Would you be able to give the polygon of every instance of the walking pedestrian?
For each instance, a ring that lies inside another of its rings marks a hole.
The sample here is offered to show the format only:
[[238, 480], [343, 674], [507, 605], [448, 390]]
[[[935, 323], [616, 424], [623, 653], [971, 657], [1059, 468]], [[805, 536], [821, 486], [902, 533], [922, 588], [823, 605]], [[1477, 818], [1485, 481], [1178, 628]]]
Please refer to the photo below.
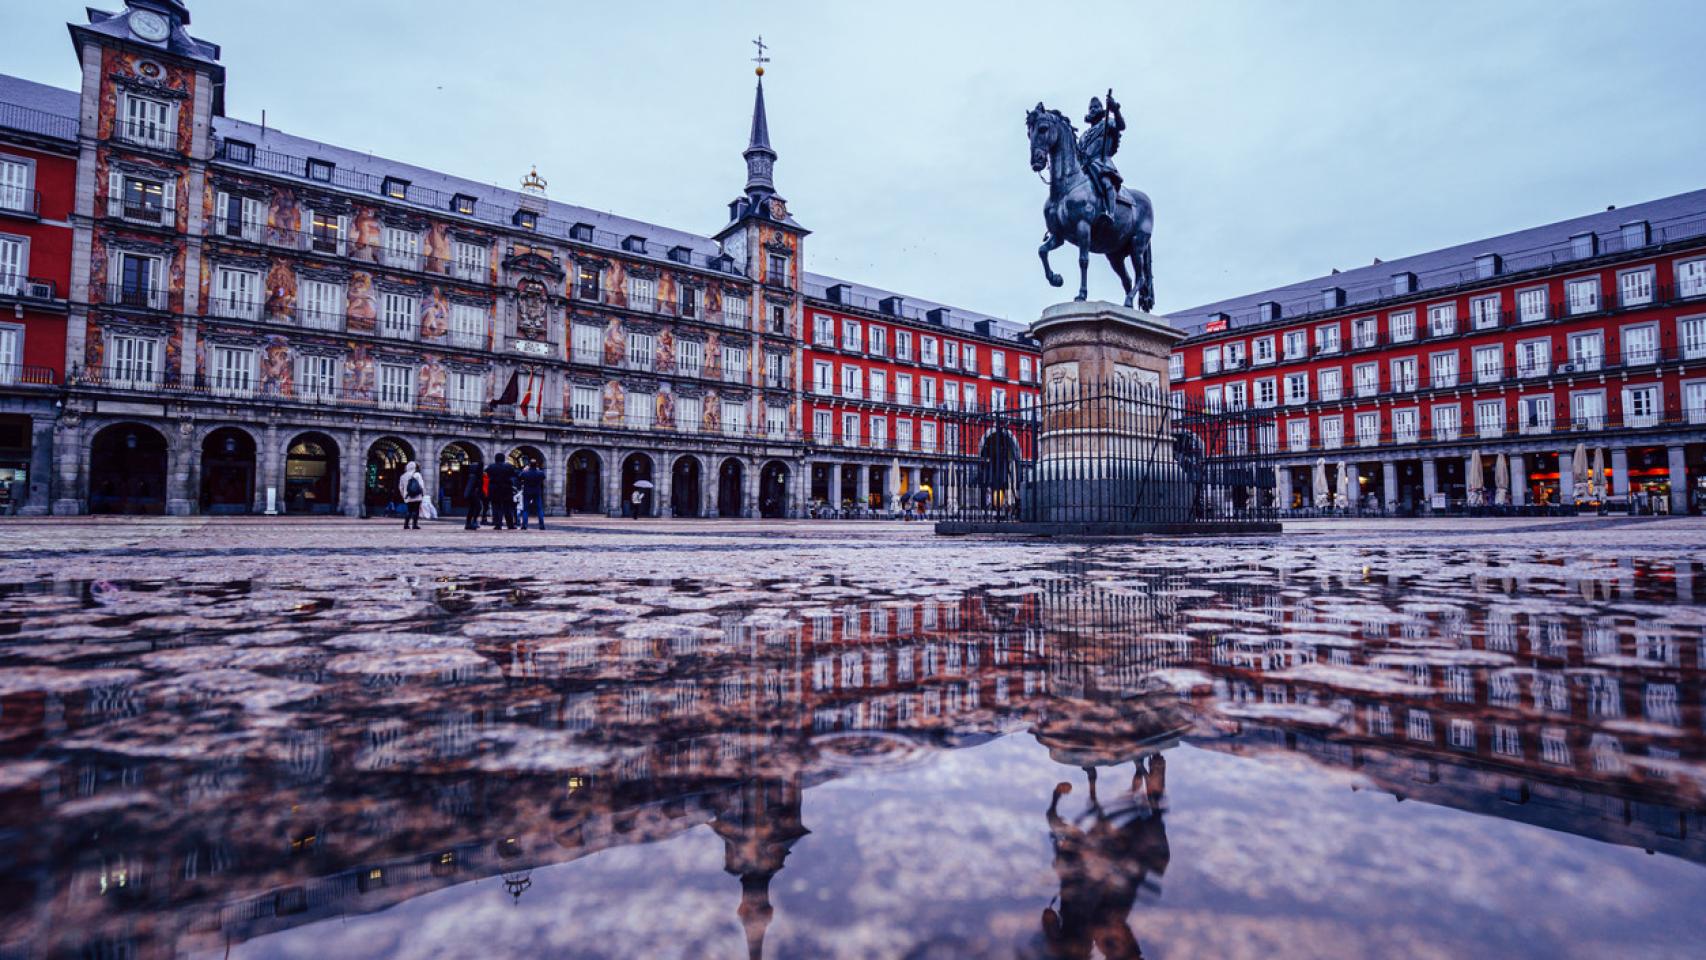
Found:
[[477, 526], [483, 525], [488, 526], [492, 525], [494, 521], [494, 516], [490, 494], [490, 476], [484, 471], [483, 466], [480, 475], [480, 514]]
[[483, 464], [475, 459], [467, 465], [467, 475], [463, 493], [466, 503], [465, 530], [477, 530], [480, 524], [479, 519], [485, 504], [485, 490], [486, 478]]
[[517, 529], [514, 480], [517, 471], [499, 453], [485, 471], [488, 479], [488, 494], [491, 504], [494, 529]]
[[539, 460], [532, 460], [519, 476], [523, 501], [521, 516], [521, 529], [528, 529], [529, 513], [536, 517], [539, 530], [545, 529], [542, 507], [545, 490], [546, 475]]
[[637, 520], [641, 517], [641, 513], [645, 500], [645, 492], [637, 487], [632, 493], [630, 497], [631, 513], [632, 518]]
[[422, 502], [425, 498], [424, 479], [415, 462], [409, 461], [399, 481], [399, 489], [406, 509], [404, 529], [420, 529], [419, 522]]

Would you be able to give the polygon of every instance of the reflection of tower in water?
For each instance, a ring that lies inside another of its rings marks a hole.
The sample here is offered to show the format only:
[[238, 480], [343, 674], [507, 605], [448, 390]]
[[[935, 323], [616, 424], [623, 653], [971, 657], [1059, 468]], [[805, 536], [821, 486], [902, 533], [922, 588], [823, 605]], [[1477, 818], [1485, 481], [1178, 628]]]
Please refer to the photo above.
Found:
[[710, 826], [725, 842], [725, 871], [740, 878], [742, 893], [737, 912], [746, 937], [749, 957], [757, 960], [763, 956], [763, 939], [775, 911], [768, 892], [772, 878], [781, 870], [793, 844], [810, 831], [803, 825], [801, 810], [802, 788], [797, 773], [786, 778], [758, 778], [745, 782], [731, 792], [729, 805], [717, 815]]

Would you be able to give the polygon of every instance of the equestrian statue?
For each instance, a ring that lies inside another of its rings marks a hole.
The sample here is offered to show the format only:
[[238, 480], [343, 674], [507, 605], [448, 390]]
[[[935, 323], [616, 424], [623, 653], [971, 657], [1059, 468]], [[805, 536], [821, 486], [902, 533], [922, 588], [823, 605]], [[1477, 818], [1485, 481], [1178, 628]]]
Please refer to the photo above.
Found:
[[1047, 232], [1038, 252], [1049, 284], [1062, 287], [1064, 279], [1050, 268], [1049, 253], [1069, 241], [1079, 249], [1080, 283], [1076, 301], [1088, 298], [1087, 277], [1090, 253], [1104, 253], [1124, 286], [1126, 308], [1133, 307], [1134, 297], [1142, 311], [1153, 310], [1154, 294], [1150, 244], [1153, 228], [1153, 209], [1144, 192], [1125, 188], [1113, 161], [1126, 123], [1110, 88], [1105, 103], [1092, 97], [1085, 120], [1088, 128], [1080, 138], [1070, 120], [1058, 111], [1046, 108], [1041, 102], [1026, 115], [1032, 167], [1040, 176], [1046, 167], [1049, 195], [1043, 210]]

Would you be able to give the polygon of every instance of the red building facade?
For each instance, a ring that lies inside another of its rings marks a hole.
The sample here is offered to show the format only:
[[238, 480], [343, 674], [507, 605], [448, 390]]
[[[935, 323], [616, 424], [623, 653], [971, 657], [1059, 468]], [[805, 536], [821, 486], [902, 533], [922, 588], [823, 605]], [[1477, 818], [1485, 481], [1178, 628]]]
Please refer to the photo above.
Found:
[[[71, 217], [76, 187], [77, 125], [51, 108], [75, 106], [75, 94], [11, 78], [0, 78], [0, 209], [0, 513], [45, 511], [45, 493], [49, 480], [58, 387], [64, 380], [63, 362], [73, 237]], [[43, 505], [27, 511], [32, 486]]]
[[[1355, 270], [1174, 314], [1173, 322], [1193, 333], [1172, 356], [1174, 394], [1217, 409], [1271, 408], [1279, 412], [1277, 429], [1250, 441], [1276, 451], [1281, 457], [1277, 494], [1281, 508], [1453, 512], [1478, 503], [1523, 505], [1610, 501], [1645, 510], [1699, 513], [1706, 498], [1706, 190]], [[1326, 462], [1327, 496], [1316, 489], [1317, 462]], [[1339, 496], [1342, 469], [1350, 495]]]
[[1041, 360], [1036, 343], [997, 319], [959, 313], [938, 305], [911, 303], [901, 296], [819, 277], [804, 288], [803, 363], [804, 425], [810, 468], [808, 497], [819, 509], [859, 511], [892, 509], [910, 495], [924, 491], [931, 503], [940, 504], [947, 492], [940, 488], [939, 474], [949, 456], [978, 454], [965, 446], [975, 439], [963, 434], [963, 415], [1025, 410], [1036, 402]]

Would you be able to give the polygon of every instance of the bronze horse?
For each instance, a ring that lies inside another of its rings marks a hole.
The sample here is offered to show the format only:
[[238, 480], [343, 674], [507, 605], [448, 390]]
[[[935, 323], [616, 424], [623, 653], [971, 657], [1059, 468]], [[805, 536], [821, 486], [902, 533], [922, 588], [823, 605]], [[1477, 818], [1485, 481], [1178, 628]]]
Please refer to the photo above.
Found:
[[[1142, 311], [1153, 310], [1154, 296], [1150, 243], [1153, 229], [1153, 209], [1145, 193], [1124, 187], [1118, 192], [1123, 201], [1115, 204], [1110, 216], [1097, 217], [1100, 212], [1095, 190], [1081, 163], [1076, 132], [1071, 121], [1058, 111], [1045, 108], [1041, 102], [1027, 114], [1032, 169], [1039, 173], [1048, 168], [1049, 195], [1044, 208], [1047, 232], [1038, 253], [1051, 286], [1063, 286], [1063, 278], [1052, 270], [1048, 254], [1068, 241], [1078, 248], [1081, 282], [1076, 301], [1086, 300], [1088, 263], [1091, 252], [1105, 254], [1123, 284], [1126, 308], [1133, 307], [1134, 297]], [[1130, 260], [1132, 271], [1128, 273], [1125, 261]]]

